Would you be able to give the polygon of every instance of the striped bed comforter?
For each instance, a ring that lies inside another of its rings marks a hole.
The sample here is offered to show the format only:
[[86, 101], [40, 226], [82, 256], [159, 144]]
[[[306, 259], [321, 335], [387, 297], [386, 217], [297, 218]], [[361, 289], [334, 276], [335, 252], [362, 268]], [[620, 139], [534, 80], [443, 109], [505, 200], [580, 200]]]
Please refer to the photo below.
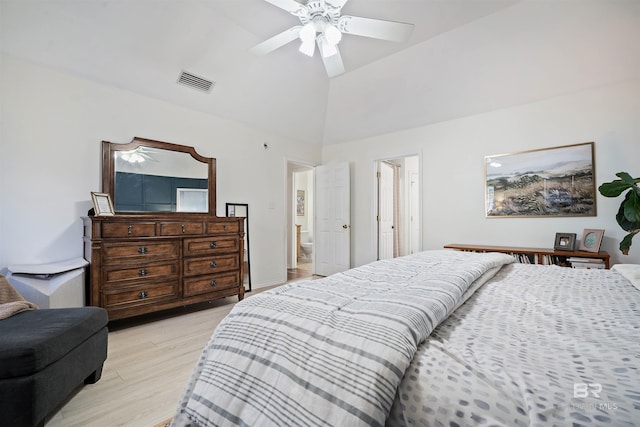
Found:
[[220, 324], [205, 348], [183, 395], [173, 421], [173, 426], [196, 425], [201, 426], [228, 425], [263, 426], [322, 425], [331, 426], [384, 425], [400, 383], [419, 345], [476, 288], [479, 281], [487, 280], [501, 266], [512, 262], [514, 258], [501, 254], [475, 254], [453, 251], [426, 251], [414, 255], [376, 262], [321, 279], [297, 282], [252, 296], [237, 304], [232, 311]]

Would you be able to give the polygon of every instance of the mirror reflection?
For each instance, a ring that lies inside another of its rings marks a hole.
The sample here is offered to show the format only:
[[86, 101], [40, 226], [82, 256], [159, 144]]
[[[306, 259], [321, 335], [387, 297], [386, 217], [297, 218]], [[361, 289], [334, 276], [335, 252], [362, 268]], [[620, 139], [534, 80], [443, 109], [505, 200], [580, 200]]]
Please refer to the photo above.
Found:
[[114, 151], [114, 203], [116, 211], [163, 212], [209, 212], [208, 193], [209, 184], [208, 180], [209, 164], [200, 162], [188, 153], [168, 150], [140, 145], [131, 151]]
[[250, 292], [252, 289], [251, 283], [250, 264], [249, 237], [249, 223], [248, 204], [230, 203], [226, 203], [226, 213], [228, 217], [244, 217], [244, 229], [245, 233], [244, 238], [244, 275], [243, 282], [245, 286], [245, 291]]

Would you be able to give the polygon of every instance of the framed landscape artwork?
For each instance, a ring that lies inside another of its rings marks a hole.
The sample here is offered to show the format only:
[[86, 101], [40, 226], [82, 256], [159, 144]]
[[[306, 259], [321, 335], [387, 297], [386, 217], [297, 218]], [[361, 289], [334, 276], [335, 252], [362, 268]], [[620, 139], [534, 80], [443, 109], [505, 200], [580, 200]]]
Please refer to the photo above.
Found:
[[584, 143], [522, 152], [489, 156], [485, 156], [485, 199], [486, 217], [491, 218], [518, 217], [551, 217], [596, 216], [596, 192], [594, 168], [594, 142]]

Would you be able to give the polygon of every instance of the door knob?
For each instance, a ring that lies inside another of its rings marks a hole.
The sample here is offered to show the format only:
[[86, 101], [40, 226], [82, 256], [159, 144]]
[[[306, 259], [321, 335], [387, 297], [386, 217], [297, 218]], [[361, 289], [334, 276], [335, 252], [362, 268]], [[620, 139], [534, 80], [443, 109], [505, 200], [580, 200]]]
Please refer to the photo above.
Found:
[[341, 227], [344, 229], [348, 229], [349, 227], [349, 225], [345, 224]]

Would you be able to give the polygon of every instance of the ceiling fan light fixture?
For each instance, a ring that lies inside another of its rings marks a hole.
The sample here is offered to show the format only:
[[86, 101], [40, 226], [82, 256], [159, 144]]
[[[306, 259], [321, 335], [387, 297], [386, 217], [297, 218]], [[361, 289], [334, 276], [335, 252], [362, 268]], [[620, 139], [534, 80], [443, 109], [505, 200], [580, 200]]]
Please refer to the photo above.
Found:
[[325, 26], [323, 33], [327, 42], [335, 47], [341, 40], [343, 34], [333, 25], [328, 22]]
[[133, 153], [128, 160], [128, 162], [133, 163], [141, 163], [145, 161], [144, 157], [137, 153]]
[[141, 163], [145, 161], [145, 158], [139, 153], [138, 149], [133, 149], [135, 150], [121, 152], [120, 157], [126, 162], [135, 164], [136, 163]]
[[299, 33], [299, 37], [303, 43], [314, 43], [316, 36], [316, 28], [314, 23], [312, 22], [311, 22], [303, 26]]
[[314, 40], [310, 40], [312, 41], [303, 41], [299, 49], [300, 52], [310, 57], [314, 56], [315, 48], [315, 44]]
[[336, 44], [330, 43], [324, 36], [320, 39], [321, 47], [321, 53], [323, 58], [327, 58], [336, 55], [338, 52]]

